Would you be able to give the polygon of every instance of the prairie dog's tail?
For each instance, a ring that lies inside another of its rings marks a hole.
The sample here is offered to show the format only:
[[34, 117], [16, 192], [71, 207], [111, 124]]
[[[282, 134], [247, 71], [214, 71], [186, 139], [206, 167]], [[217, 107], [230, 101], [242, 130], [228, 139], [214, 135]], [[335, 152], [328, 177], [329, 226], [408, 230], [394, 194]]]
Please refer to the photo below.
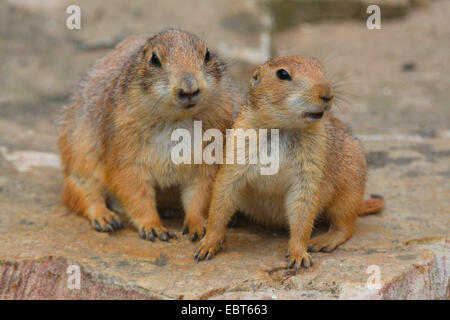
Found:
[[385, 201], [381, 195], [378, 195], [372, 194], [369, 199], [364, 200], [361, 207], [359, 212], [358, 213], [359, 216], [362, 216], [377, 213], [383, 209], [385, 205]]

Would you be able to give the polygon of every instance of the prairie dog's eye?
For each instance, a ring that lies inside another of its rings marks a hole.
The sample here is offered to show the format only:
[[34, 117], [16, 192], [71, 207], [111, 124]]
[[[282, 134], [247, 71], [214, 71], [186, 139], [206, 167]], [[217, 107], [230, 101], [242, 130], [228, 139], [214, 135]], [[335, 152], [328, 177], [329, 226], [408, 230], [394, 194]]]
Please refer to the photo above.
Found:
[[154, 66], [161, 67], [161, 63], [159, 59], [155, 53], [153, 53], [151, 58], [151, 62]]
[[209, 62], [211, 57], [210, 58], [210, 53], [208, 49], [207, 48], [204, 60], [206, 64], [207, 63]]
[[278, 69], [280, 70], [277, 70], [276, 74], [279, 79], [284, 80], [292, 80], [291, 76], [290, 75], [287, 71], [283, 69]]

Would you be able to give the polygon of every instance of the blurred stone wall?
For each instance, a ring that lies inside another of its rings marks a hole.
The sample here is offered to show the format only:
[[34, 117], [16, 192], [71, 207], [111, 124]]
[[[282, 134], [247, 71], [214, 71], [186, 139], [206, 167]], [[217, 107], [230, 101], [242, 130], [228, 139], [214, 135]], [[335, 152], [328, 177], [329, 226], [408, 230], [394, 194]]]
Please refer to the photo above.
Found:
[[[133, 34], [150, 34], [170, 26], [176, 26], [197, 34], [234, 66], [232, 71], [238, 79], [245, 78], [252, 66], [268, 59], [270, 50], [270, 18], [256, 1], [223, 0], [215, 1], [203, 0], [189, 1], [179, 0], [149, 1], [143, 0], [123, 1], [117, 0], [101, 1], [83, 0], [79, 1], [63, 0], [7, 0], [0, 3], [1, 24], [0, 37], [0, 58], [3, 62], [0, 67], [1, 75], [7, 75], [0, 78], [0, 102], [34, 102], [47, 99], [58, 99], [68, 94], [69, 90], [96, 59], [102, 56], [124, 38]], [[80, 6], [82, 19], [81, 30], [67, 30], [66, 25], [66, 7], [74, 3]]]
[[[267, 60], [273, 52], [272, 43], [272, 33], [304, 22], [335, 18], [342, 19], [365, 15], [364, 7], [369, 3], [379, 3], [383, 11], [383, 17], [402, 16], [407, 12], [412, 0], [264, 0], [197, 0], [193, 1], [177, 0], [134, 0], [130, 1], [112, 0], [107, 1], [89, 0], [5, 0], [0, 3], [0, 58], [3, 62], [0, 67], [1, 74], [0, 83], [0, 102], [35, 102], [43, 100], [60, 99], [68, 94], [71, 88], [94, 61], [103, 55], [125, 37], [134, 34], [153, 33], [169, 26], [176, 26], [198, 34], [230, 64], [232, 74], [239, 84], [245, 86], [248, 76], [254, 66]], [[82, 30], [67, 30], [65, 22], [67, 17], [66, 8], [71, 4], [80, 5], [82, 16]]]
[[[230, 72], [238, 88], [244, 92], [254, 67], [273, 56], [293, 55], [315, 56], [324, 60], [334, 82], [345, 82], [345, 89], [354, 90], [345, 94], [351, 108], [336, 106], [335, 111], [343, 110], [341, 117], [359, 132], [375, 133], [386, 127], [388, 131], [413, 132], [440, 129], [447, 127], [449, 108], [433, 112], [423, 106], [437, 108], [446, 104], [448, 79], [442, 79], [448, 67], [444, 60], [448, 53], [448, 38], [447, 1], [415, 0], [166, 0], [108, 0], [2, 0], [0, 6], [0, 144], [19, 144], [39, 150], [55, 150], [55, 118], [72, 90], [95, 60], [103, 56], [125, 37], [134, 34], [150, 34], [171, 26], [179, 27], [197, 34], [230, 65]], [[365, 26], [366, 13], [365, 7], [369, 2], [381, 5], [383, 30], [370, 31]], [[81, 30], [67, 30], [66, 25], [66, 7], [75, 3], [81, 7]], [[425, 8], [421, 10], [411, 10], [419, 4]], [[365, 121], [369, 114], [372, 120]], [[431, 7], [426, 3], [437, 3]]]

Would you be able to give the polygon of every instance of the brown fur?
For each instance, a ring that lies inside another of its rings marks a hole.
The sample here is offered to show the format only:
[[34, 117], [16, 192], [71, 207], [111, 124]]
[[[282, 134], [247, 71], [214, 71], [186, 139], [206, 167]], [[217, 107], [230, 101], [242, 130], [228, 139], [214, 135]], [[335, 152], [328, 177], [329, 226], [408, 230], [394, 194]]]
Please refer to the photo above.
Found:
[[[141, 237], [154, 241], [155, 237], [168, 241], [171, 235], [163, 226], [157, 211], [156, 194], [176, 185], [181, 191], [181, 201], [186, 212], [185, 227], [193, 240], [203, 233], [210, 196], [210, 189], [217, 170], [216, 165], [175, 165], [170, 158], [171, 147], [178, 142], [171, 142], [171, 134], [175, 129], [184, 128], [192, 131], [194, 120], [203, 120], [203, 129], [217, 128], [223, 131], [231, 126], [234, 97], [226, 67], [211, 52], [209, 61], [205, 59], [207, 49], [204, 43], [193, 35], [176, 29], [169, 29], [151, 37], [137, 36], [129, 37], [118, 45], [112, 53], [99, 60], [85, 78], [67, 106], [61, 119], [61, 132], [59, 144], [64, 170], [63, 202], [72, 210], [85, 216], [98, 231], [112, 231], [123, 227], [117, 214], [107, 208], [105, 202], [107, 196], [111, 195], [119, 201], [130, 220], [139, 230]], [[180, 102], [178, 93], [180, 89], [186, 90], [200, 89], [200, 98], [194, 108]], [[160, 67], [151, 62], [153, 53], [160, 59]]]
[[[285, 227], [290, 230], [290, 238], [288, 247], [289, 267], [294, 266], [298, 270], [302, 265], [307, 268], [313, 263], [307, 251], [331, 251], [351, 237], [357, 216], [369, 212], [377, 212], [383, 208], [383, 199], [373, 199], [363, 202], [366, 178], [366, 164], [363, 151], [357, 140], [340, 121], [328, 112], [334, 100], [332, 86], [324, 76], [322, 64], [316, 59], [307, 59], [299, 57], [275, 58], [256, 69], [250, 84], [248, 106], [240, 113], [233, 127], [245, 129], [276, 128], [280, 129], [280, 169], [275, 175], [260, 175], [259, 164], [233, 165], [223, 165], [219, 170], [214, 184], [208, 219], [207, 234], [201, 242], [194, 256], [198, 259], [211, 258], [220, 247], [225, 237], [226, 225], [237, 209], [255, 220], [266, 225]], [[326, 234], [310, 239], [315, 219], [323, 211], [330, 217], [330, 229]], [[280, 80], [275, 73], [281, 69], [288, 71], [291, 80]], [[308, 113], [324, 112], [321, 120], [309, 118]]]

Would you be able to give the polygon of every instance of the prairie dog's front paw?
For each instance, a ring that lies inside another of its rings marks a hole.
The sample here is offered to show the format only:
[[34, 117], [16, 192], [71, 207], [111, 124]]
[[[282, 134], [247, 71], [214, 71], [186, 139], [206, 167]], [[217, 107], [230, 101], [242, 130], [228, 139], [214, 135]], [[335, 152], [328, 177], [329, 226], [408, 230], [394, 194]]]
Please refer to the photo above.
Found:
[[200, 217], [195, 217], [195, 219], [186, 217], [184, 224], [183, 230], [183, 234], [188, 234], [189, 237], [191, 241], [195, 241], [203, 238], [206, 232], [206, 221], [204, 218]]
[[139, 236], [144, 239], [154, 242], [156, 238], [160, 239], [161, 241], [165, 241], [170, 242], [168, 241], [172, 238], [176, 238], [176, 235], [162, 226], [157, 226], [148, 225], [144, 226], [140, 229]]
[[195, 252], [194, 257], [197, 261], [206, 260], [210, 259], [220, 250], [223, 245], [224, 239], [222, 238], [217, 238], [211, 239], [211, 237], [204, 237], [200, 242], [198, 247]]
[[298, 272], [302, 266], [307, 270], [309, 270], [309, 267], [313, 265], [313, 261], [311, 257], [305, 249], [290, 248], [287, 253], [286, 256], [287, 257], [289, 262], [288, 263], [287, 268], [289, 269], [293, 267], [294, 267], [296, 272]]
[[117, 230], [123, 229], [123, 225], [119, 218], [116, 214], [111, 211], [107, 210], [104, 211], [99, 212], [95, 215], [91, 216], [90, 220], [92, 225], [94, 229], [100, 232], [111, 232]]

